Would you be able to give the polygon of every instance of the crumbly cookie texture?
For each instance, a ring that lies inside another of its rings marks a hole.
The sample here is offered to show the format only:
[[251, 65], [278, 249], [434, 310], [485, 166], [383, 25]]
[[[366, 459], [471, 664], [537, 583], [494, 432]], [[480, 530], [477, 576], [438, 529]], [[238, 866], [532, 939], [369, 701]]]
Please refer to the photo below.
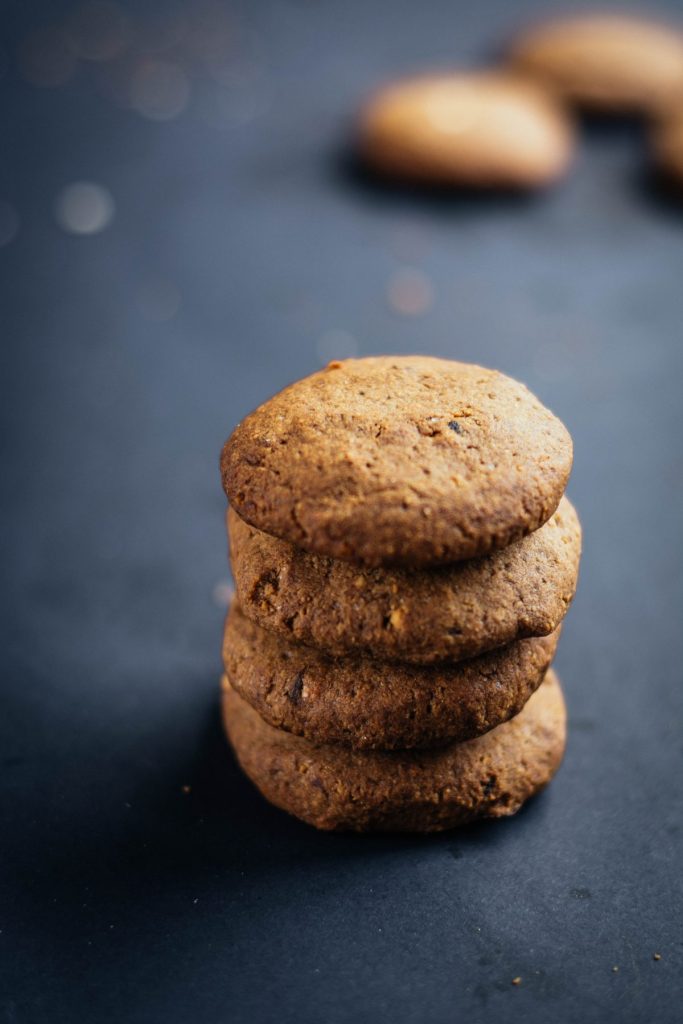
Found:
[[603, 111], [652, 113], [669, 102], [672, 95], [683, 92], [683, 34], [663, 24], [628, 16], [603, 14], [581, 16], [545, 23], [531, 29], [515, 40], [510, 49], [510, 66], [543, 82], [565, 98], [582, 106]]
[[542, 525], [555, 512], [566, 486], [572, 463], [572, 442], [563, 424], [522, 385], [500, 373], [469, 364], [422, 356], [384, 357], [339, 361], [283, 390], [245, 418], [225, 444], [221, 458], [222, 482], [232, 507], [251, 525], [312, 552], [371, 565], [394, 564], [415, 567], [441, 564], [481, 555], [514, 542]]
[[229, 684], [271, 724], [319, 743], [342, 743], [358, 749], [401, 749], [442, 745], [480, 735], [517, 714], [541, 682], [553, 658], [559, 636], [559, 630], [546, 637], [521, 640], [473, 659], [427, 667], [377, 661], [361, 655], [337, 659], [313, 648], [292, 644], [250, 622], [235, 603], [227, 617], [222, 656]]
[[404, 79], [386, 86], [368, 101], [360, 116], [360, 147], [364, 158], [375, 170], [404, 179], [440, 185], [525, 188], [543, 185], [557, 178], [568, 166], [573, 148], [573, 129], [565, 110], [543, 88], [507, 73], [489, 71], [440, 74]]
[[511, 815], [548, 783], [561, 763], [565, 742], [565, 707], [559, 683], [552, 671], [516, 717], [478, 738], [436, 750], [391, 752], [357, 751], [335, 745], [315, 744], [269, 725], [229, 686], [223, 690], [224, 725], [242, 768], [270, 802], [318, 828], [330, 830], [434, 832], [479, 819]]
[[534, 533], [490, 555], [437, 568], [408, 571], [383, 567], [372, 569], [310, 553], [248, 525], [230, 508], [228, 512], [231, 564], [242, 612], [258, 624], [289, 639], [325, 649], [330, 654], [371, 653], [375, 658], [421, 664], [466, 658], [525, 637], [547, 635], [561, 623], [575, 593], [581, 548], [581, 530], [575, 510], [565, 497], [554, 514]]

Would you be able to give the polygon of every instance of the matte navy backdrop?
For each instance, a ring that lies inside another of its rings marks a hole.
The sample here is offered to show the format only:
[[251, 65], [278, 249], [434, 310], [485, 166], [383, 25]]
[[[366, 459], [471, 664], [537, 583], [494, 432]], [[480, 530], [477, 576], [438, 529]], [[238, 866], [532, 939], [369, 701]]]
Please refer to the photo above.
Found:
[[[76, 13], [61, 0], [2, 3], [0, 221], [2, 300], [3, 547], [2, 629], [2, 891], [0, 951], [2, 1021], [30, 1024], [280, 1021], [285, 1024], [675, 1021], [682, 1005], [681, 818], [683, 211], [653, 189], [638, 127], [588, 126], [572, 173], [560, 187], [527, 199], [460, 197], [439, 200], [374, 187], [355, 171], [345, 152], [352, 113], [366, 92], [393, 74], [489, 58], [510, 26], [560, 4], [389, 0], [263, 0], [225, 4], [142, 2]], [[551, 789], [514, 819], [431, 839], [321, 835], [266, 805], [238, 772], [220, 733], [217, 699], [221, 627], [229, 586], [218, 461], [220, 444], [243, 414], [275, 390], [332, 357], [377, 352], [424, 352], [496, 366], [527, 383], [570, 427], [577, 451], [570, 493], [584, 520], [585, 549], [579, 594], [566, 625], [557, 664], [566, 686], [572, 728], [565, 764]]]

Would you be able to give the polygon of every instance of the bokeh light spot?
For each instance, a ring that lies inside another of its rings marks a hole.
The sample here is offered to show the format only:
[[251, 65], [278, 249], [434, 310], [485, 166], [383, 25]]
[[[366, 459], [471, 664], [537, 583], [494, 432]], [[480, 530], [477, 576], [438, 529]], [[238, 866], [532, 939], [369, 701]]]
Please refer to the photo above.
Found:
[[233, 599], [234, 594], [234, 590], [228, 581], [222, 580], [215, 584], [212, 593], [212, 599], [214, 604], [221, 608], [227, 608]]
[[129, 97], [132, 108], [146, 118], [159, 121], [171, 120], [179, 115], [187, 106], [190, 94], [190, 83], [184, 70], [177, 64], [160, 60], [145, 60], [139, 64], [134, 73], [129, 88]]
[[75, 234], [86, 235], [98, 233], [110, 224], [115, 214], [115, 204], [111, 193], [103, 186], [89, 182], [76, 182], [64, 188], [58, 197], [55, 206], [55, 214], [57, 222], [65, 231]]
[[434, 293], [432, 284], [428, 277], [421, 271], [409, 268], [403, 268], [395, 273], [389, 283], [387, 294], [389, 305], [396, 312], [402, 315], [414, 316], [423, 314], [430, 309], [434, 301]]
[[69, 19], [67, 30], [68, 37], [75, 52], [81, 59], [95, 61], [107, 61], [119, 56], [126, 46], [129, 35], [129, 25], [127, 16], [119, 5], [103, 0], [94, 0], [79, 7]]

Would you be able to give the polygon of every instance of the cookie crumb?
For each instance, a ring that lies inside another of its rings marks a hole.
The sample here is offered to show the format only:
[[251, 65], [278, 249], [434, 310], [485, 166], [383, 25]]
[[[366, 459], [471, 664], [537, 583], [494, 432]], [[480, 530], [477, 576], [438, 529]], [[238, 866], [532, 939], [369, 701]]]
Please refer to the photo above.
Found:
[[191, 791], [191, 787], [189, 784], [185, 784], [181, 786], [181, 792], [186, 795], [190, 793]]
[[662, 959], [661, 954], [659, 953], [654, 953], [653, 955], [653, 959], [656, 961], [658, 961]]
[[512, 985], [516, 986], [520, 985], [522, 980], [521, 976], [518, 976], [512, 979]]
[[328, 363], [326, 369], [330, 370], [342, 368], [342, 362], [337, 360], [333, 360]]

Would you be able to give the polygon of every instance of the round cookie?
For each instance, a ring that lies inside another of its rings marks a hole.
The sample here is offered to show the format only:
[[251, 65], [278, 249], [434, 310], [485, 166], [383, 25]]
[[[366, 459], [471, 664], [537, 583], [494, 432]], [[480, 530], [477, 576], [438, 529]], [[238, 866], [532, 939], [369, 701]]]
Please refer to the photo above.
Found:
[[652, 143], [658, 168], [671, 184], [683, 189], [683, 113], [678, 110], [658, 120], [652, 131]]
[[223, 711], [226, 730], [241, 767], [270, 802], [318, 828], [332, 830], [429, 832], [445, 829], [479, 819], [511, 815], [550, 781], [560, 764], [565, 746], [566, 716], [561, 689], [552, 670], [518, 716], [479, 738], [431, 751], [394, 752], [356, 751], [334, 745], [317, 745], [269, 725], [229, 687], [223, 691]]
[[521, 640], [474, 659], [428, 667], [382, 662], [365, 657], [334, 658], [317, 649], [289, 643], [249, 621], [234, 603], [227, 618], [223, 646], [223, 660], [229, 684], [272, 725], [320, 743], [339, 743], [359, 749], [403, 749], [434, 746], [465, 740], [484, 733], [517, 714], [541, 682], [553, 658], [560, 630], [547, 637]]
[[360, 118], [360, 148], [365, 159], [375, 170], [407, 180], [440, 185], [519, 188], [537, 187], [556, 179], [568, 167], [573, 145], [573, 128], [562, 106], [535, 85], [508, 74], [490, 71], [423, 76], [399, 81], [384, 88], [369, 101]]
[[382, 356], [336, 362], [284, 389], [244, 419], [226, 443], [220, 456], [223, 486], [234, 510], [251, 525], [312, 552], [371, 565], [397, 564], [415, 567], [451, 562], [480, 555], [509, 544], [541, 526], [557, 508], [571, 470], [572, 444], [565, 427], [522, 385], [500, 373], [473, 365], [423, 356]]
[[547, 84], [563, 97], [584, 107], [606, 112], [652, 112], [668, 101], [672, 93], [683, 91], [683, 35], [671, 28], [651, 21], [623, 15], [604, 14], [579, 16], [540, 25], [519, 37], [510, 48], [510, 62], [513, 69], [526, 73]]
[[582, 535], [577, 515], [569, 501], [564, 497], [554, 515], [534, 533], [490, 555], [438, 568], [414, 570], [383, 568], [370, 569], [308, 552], [248, 525], [230, 508], [227, 514], [232, 569], [240, 605], [245, 614], [258, 624], [292, 640], [321, 648], [330, 654], [371, 653], [375, 658], [422, 664], [466, 658], [525, 637], [547, 635], [560, 624], [573, 597], [577, 579]]

